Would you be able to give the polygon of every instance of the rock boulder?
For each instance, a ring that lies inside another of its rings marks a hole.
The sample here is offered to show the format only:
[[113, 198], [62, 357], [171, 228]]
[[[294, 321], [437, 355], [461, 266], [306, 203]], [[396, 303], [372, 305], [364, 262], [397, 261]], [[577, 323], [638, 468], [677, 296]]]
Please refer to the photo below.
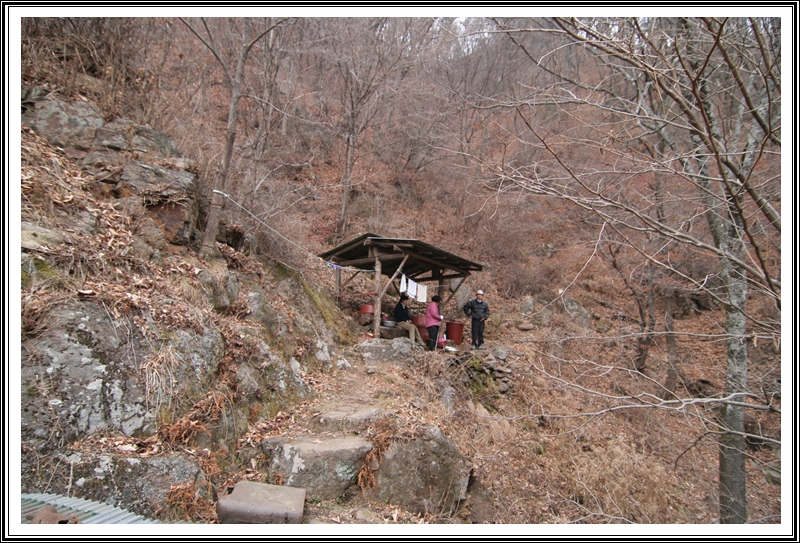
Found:
[[305, 488], [308, 495], [326, 499], [334, 499], [342, 495], [354, 482], [368, 452], [372, 449], [372, 445], [363, 438], [354, 436], [330, 439], [302, 439], [280, 444], [275, 448], [270, 470], [273, 478], [279, 479], [270, 482], [284, 484], [288, 486]]
[[423, 428], [417, 438], [409, 441], [394, 441], [386, 452], [375, 476], [377, 497], [384, 502], [399, 505], [412, 512], [418, 513], [445, 514], [452, 513], [465, 498], [471, 469], [466, 459], [451, 440], [436, 426], [430, 425]]

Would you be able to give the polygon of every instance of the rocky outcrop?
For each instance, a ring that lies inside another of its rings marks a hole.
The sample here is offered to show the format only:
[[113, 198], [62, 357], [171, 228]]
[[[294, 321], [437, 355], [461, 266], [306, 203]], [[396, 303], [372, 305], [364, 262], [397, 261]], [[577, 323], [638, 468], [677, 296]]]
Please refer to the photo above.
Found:
[[335, 405], [327, 407], [320, 411], [318, 415], [312, 418], [312, 426], [318, 430], [329, 432], [342, 432], [359, 434], [365, 430], [368, 426], [376, 421], [383, 416], [389, 415], [373, 404], [365, 406], [344, 402], [340, 402]]
[[113, 189], [115, 193], [124, 196], [135, 194], [141, 198], [150, 217], [156, 221], [164, 232], [167, 241], [175, 245], [188, 245], [192, 240], [198, 218], [198, 208], [195, 196], [195, 174], [182, 170], [176, 170], [142, 162], [135, 162], [124, 166], [120, 176], [120, 180]]
[[59, 232], [23, 221], [21, 224], [21, 246], [23, 250], [33, 251], [46, 250], [49, 248], [57, 246], [65, 242], [65, 237]]
[[74, 156], [80, 156], [90, 150], [93, 146], [97, 131], [105, 124], [101, 111], [92, 103], [78, 100], [72, 101], [61, 100], [36, 89], [23, 89], [23, 96], [28, 98], [23, 104], [22, 121], [47, 139], [51, 145], [64, 149]]
[[513, 387], [512, 370], [504, 363], [509, 353], [505, 347], [493, 346], [491, 352], [478, 354], [474, 352], [459, 354], [454, 363], [464, 367], [460, 378], [462, 383], [477, 395], [487, 394], [505, 394]]
[[[174, 485], [199, 485], [206, 480], [205, 465], [184, 451], [232, 452], [252, 422], [292, 407], [313, 394], [304, 377], [305, 361], [331, 363], [335, 332], [327, 330], [318, 310], [319, 295], [311, 302], [300, 277], [283, 275], [278, 284], [270, 282], [266, 268], [249, 256], [246, 270], [227, 266], [246, 257], [226, 253], [228, 259], [206, 263], [177, 248], [192, 243], [198, 218], [194, 175], [169, 138], [153, 129], [120, 119], [106, 123], [96, 107], [28, 90], [22, 122], [63, 151], [56, 150], [24, 128], [23, 159], [29, 169], [23, 183], [28, 205], [22, 229], [23, 344], [21, 362], [21, 430], [23, 445], [23, 488], [30, 491], [50, 491], [117, 503], [151, 517]], [[49, 202], [50, 186], [58, 189], [59, 202]], [[140, 445], [151, 440], [162, 445], [157, 451]], [[124, 442], [121, 450], [103, 436]], [[56, 205], [57, 215], [43, 216]]]
[[571, 297], [565, 296], [561, 296], [554, 305], [556, 309], [584, 328], [589, 328], [591, 325], [591, 315], [578, 301]]
[[372, 449], [372, 445], [362, 437], [356, 436], [319, 439], [311, 438], [295, 439], [290, 442], [278, 444], [272, 452], [272, 461], [270, 467], [271, 478], [288, 486], [305, 488], [308, 495], [330, 500], [338, 498], [354, 483], [368, 453]]
[[52, 324], [40, 335], [25, 343], [28, 356], [23, 357], [22, 372], [22, 438], [35, 441], [46, 440], [54, 433], [62, 440], [70, 441], [98, 431], [116, 430], [128, 435], [156, 432], [156, 413], [147, 406], [147, 392], [134, 355], [138, 346], [140, 355], [145, 353], [142, 336], [134, 330], [126, 330], [121, 322], [116, 326], [102, 307], [90, 302], [72, 302], [52, 310], [48, 316]]
[[390, 341], [386, 341], [378, 338], [368, 339], [357, 345], [356, 349], [366, 361], [379, 361], [394, 360], [403, 355], [407, 355], [414, 351], [420, 349], [407, 337], [399, 337]]
[[155, 512], [166, 508], [169, 491], [178, 485], [184, 485], [212, 500], [212, 486], [204, 484], [207, 480], [205, 473], [196, 460], [184, 454], [178, 453], [168, 453], [150, 457], [120, 456], [81, 452], [68, 456], [73, 476], [73, 494], [79, 494], [85, 498], [107, 503], [124, 504], [125, 508], [142, 515], [152, 517]]
[[140, 125], [124, 119], [116, 119], [97, 129], [95, 136], [95, 149], [106, 149], [114, 151], [124, 151], [141, 154], [151, 154], [151, 155], [177, 159], [181, 154], [170, 138], [148, 126]]
[[77, 161], [82, 170], [95, 179], [94, 190], [100, 197], [121, 198], [136, 196], [141, 202], [148, 217], [157, 223], [170, 243], [178, 245], [187, 245], [194, 240], [199, 212], [196, 199], [195, 174], [190, 171], [192, 164], [182, 157], [170, 138], [148, 126], [136, 124], [126, 119], [116, 119], [106, 123], [99, 109], [90, 102], [64, 100], [33, 89], [23, 89], [23, 95], [28, 97], [21, 121], [54, 145], [61, 148]]
[[398, 440], [393, 442], [385, 454], [375, 475], [377, 496], [382, 502], [400, 505], [411, 512], [437, 514], [451, 514], [466, 497], [470, 471], [469, 464], [451, 440], [436, 426], [427, 426], [420, 431], [418, 437], [412, 440]]

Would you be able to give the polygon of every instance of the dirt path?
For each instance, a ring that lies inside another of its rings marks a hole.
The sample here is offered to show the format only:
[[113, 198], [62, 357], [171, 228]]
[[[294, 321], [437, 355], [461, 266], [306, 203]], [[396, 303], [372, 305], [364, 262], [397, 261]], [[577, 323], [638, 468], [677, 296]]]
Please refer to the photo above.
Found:
[[[375, 424], [382, 419], [391, 421], [391, 427], [400, 433], [412, 431], [415, 426], [431, 422], [424, 414], [422, 409], [429, 400], [419, 384], [427, 382], [425, 374], [429, 365], [441, 364], [445, 355], [415, 349], [409, 356], [393, 361], [367, 361], [357, 352], [348, 353], [346, 362], [329, 372], [310, 376], [317, 393], [315, 398], [289, 413], [276, 417], [280, 424], [253, 441], [275, 439], [295, 447], [308, 446], [312, 443], [321, 448], [331, 447], [330, 453], [344, 458], [350, 453], [343, 449], [340, 454], [335, 450], [336, 446], [344, 447], [354, 439], [364, 440], [370, 443], [376, 439]], [[426, 520], [420, 515], [413, 515], [399, 507], [384, 504], [372, 498], [356, 483], [347, 488], [341, 495], [333, 499], [320, 499], [311, 492], [307, 494], [303, 523], [360, 523], [375, 524], [398, 523], [420, 523]]]

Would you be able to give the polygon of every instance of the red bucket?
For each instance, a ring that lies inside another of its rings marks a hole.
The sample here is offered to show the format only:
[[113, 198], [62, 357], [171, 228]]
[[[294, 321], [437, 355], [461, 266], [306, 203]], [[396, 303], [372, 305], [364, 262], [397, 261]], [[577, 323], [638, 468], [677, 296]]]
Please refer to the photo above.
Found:
[[412, 316], [412, 324], [413, 324], [418, 327], [425, 327], [425, 324], [426, 318], [423, 314], [418, 316]]
[[370, 304], [362, 304], [360, 310], [360, 314], [374, 314], [375, 310], [374, 305]]
[[445, 332], [448, 340], [452, 341], [455, 344], [461, 344], [463, 339], [464, 324], [459, 322], [446, 322]]
[[421, 337], [424, 342], [427, 342], [429, 339], [429, 335], [428, 330], [427, 328], [423, 326], [417, 325], [417, 328], [420, 333]]

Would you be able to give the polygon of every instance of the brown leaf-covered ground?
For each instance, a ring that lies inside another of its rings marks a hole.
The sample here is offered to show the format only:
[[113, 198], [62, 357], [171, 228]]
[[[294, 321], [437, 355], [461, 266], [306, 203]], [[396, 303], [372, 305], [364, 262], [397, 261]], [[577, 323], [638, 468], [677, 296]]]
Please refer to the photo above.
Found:
[[[386, 439], [412, 434], [418, 425], [438, 424], [474, 465], [470, 497], [455, 514], [412, 515], [395, 506], [377, 503], [355, 486], [338, 501], [307, 503], [306, 521], [342, 523], [714, 523], [718, 516], [717, 459], [713, 403], [707, 400], [722, 395], [725, 379], [725, 344], [718, 339], [724, 316], [719, 308], [677, 321], [680, 378], [674, 394], [695, 401], [683, 403], [661, 399], [669, 363], [663, 335], [657, 337], [643, 372], [633, 371], [636, 326], [619, 317], [618, 308], [635, 315], [631, 300], [591, 253], [577, 249], [560, 255], [564, 271], [562, 294], [576, 298], [592, 316], [588, 328], [566, 313], [554, 312], [550, 321], [522, 332], [518, 325], [529, 323], [547, 306], [538, 302], [533, 316], [519, 313], [518, 302], [492, 287], [490, 274], [480, 278], [494, 315], [487, 329], [487, 345], [506, 349], [512, 387], [505, 393], [470, 379], [470, 365], [480, 361], [461, 344], [459, 354], [421, 352], [410, 360], [375, 368], [353, 359], [352, 368], [309, 371], [306, 376], [318, 397], [270, 419], [255, 421], [239, 445], [246, 448], [266, 437], [304, 432], [304, 421], [321, 402], [356, 401], [373, 403], [394, 414], [395, 425]], [[37, 326], [46, 326], [47, 308], [66, 296], [100, 298], [112, 312], [148, 311], [171, 327], [195, 326], [200, 311], [178, 292], [171, 276], [194, 281], [195, 257], [174, 247], [167, 266], [159, 267], [136, 258], [129, 249], [134, 242], [129, 220], [106, 202], [95, 200], [82, 177], [64, 156], [28, 132], [23, 132], [22, 217], [61, 231], [73, 241], [40, 256], [54, 266], [74, 266], [73, 281], [31, 284], [22, 289], [22, 333], [35, 335]], [[748, 450], [748, 501], [750, 521], [772, 523], [781, 521], [780, 486], [771, 483], [765, 465], [776, 461], [776, 447], [755, 441]], [[780, 383], [779, 346], [753, 343], [749, 380], [756, 405], [780, 407]], [[153, 455], [171, 446], [160, 434], [144, 441], [115, 436], [94, 436], [74, 445], [126, 455]], [[331, 294], [334, 277], [321, 263], [301, 254], [295, 263], [310, 282]], [[263, 479], [259, 466], [241, 466], [224, 473], [211, 455], [203, 463], [221, 484], [242, 478]], [[780, 413], [757, 410], [750, 419], [751, 426], [773, 440], [780, 440]], [[269, 281], [269, 273], [261, 262], [225, 249], [229, 265]], [[100, 222], [99, 235], [88, 244], [84, 234], [66, 227], [75, 216], [88, 211]], [[191, 503], [194, 520], [213, 521], [213, 503]], [[183, 301], [167, 314], [160, 311], [162, 296]], [[355, 318], [355, 299], [342, 312], [341, 319]], [[202, 315], [225, 326], [225, 319], [236, 319], [234, 315]], [[454, 405], [448, 409], [442, 394], [451, 387]], [[460, 318], [458, 308], [447, 307], [447, 318]], [[595, 325], [602, 320], [612, 325], [600, 333]]]

